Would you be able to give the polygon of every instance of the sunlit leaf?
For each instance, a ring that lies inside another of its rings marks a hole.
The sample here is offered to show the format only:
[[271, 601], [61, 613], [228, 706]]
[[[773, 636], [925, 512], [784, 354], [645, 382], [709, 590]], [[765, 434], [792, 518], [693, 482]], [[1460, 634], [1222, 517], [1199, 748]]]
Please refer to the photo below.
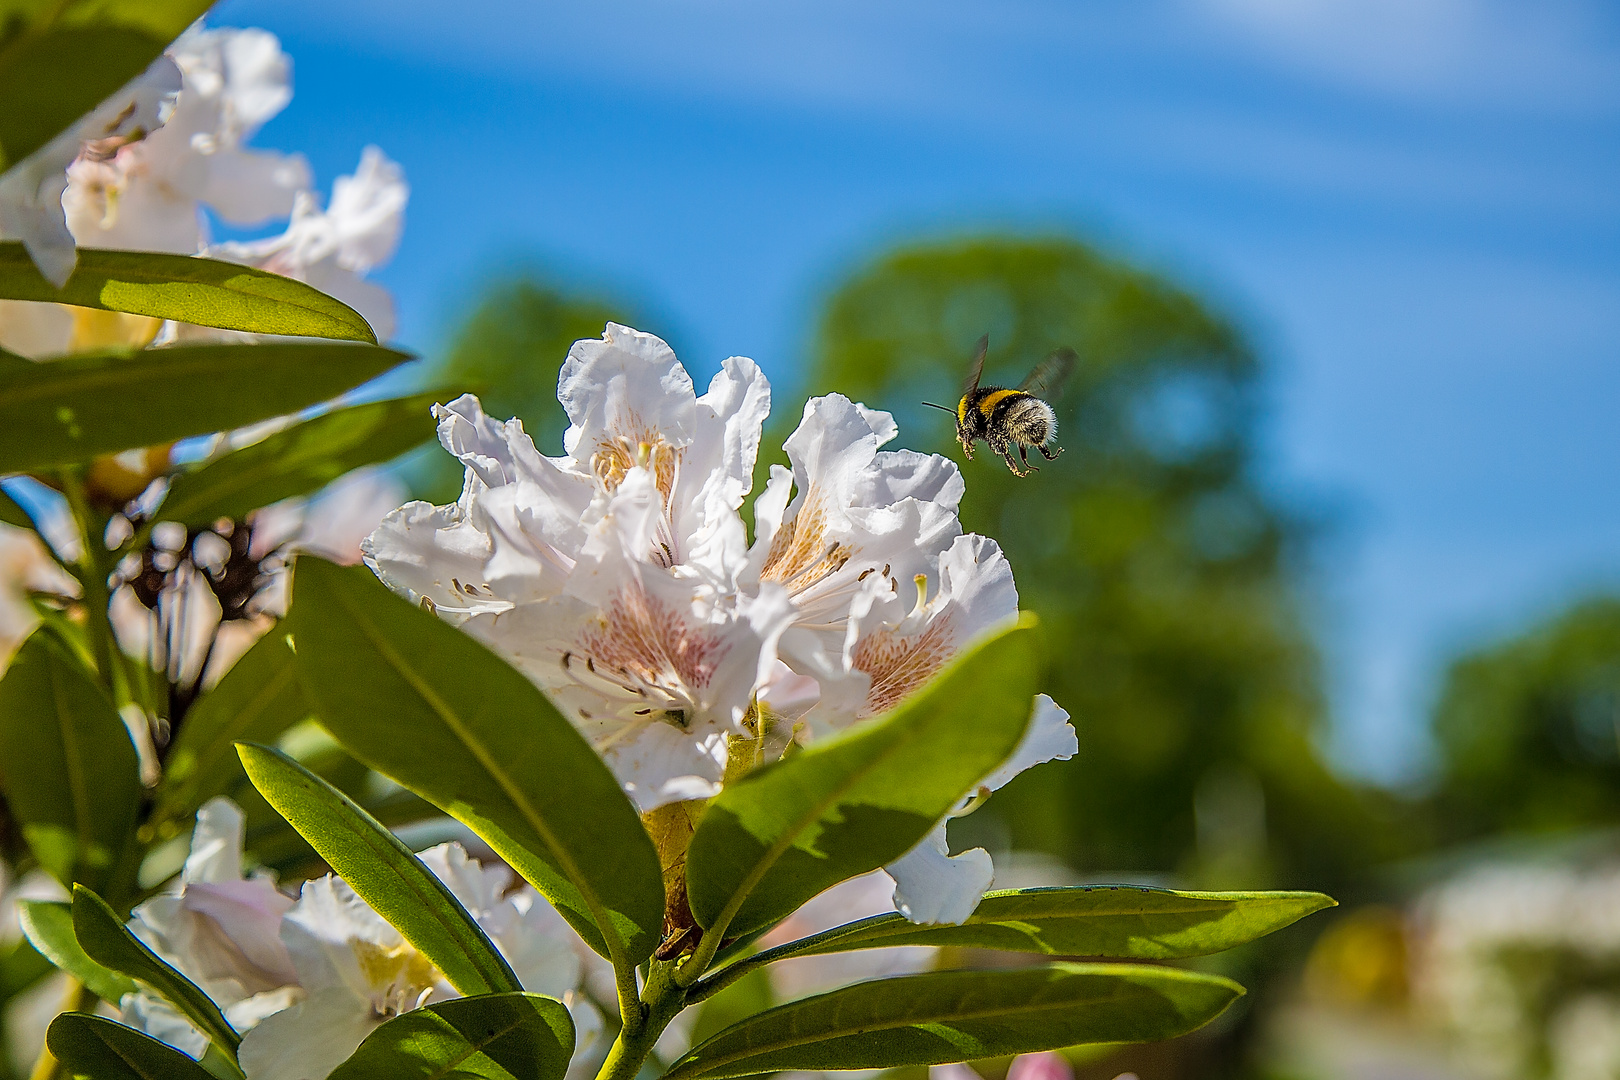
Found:
[[43, 629], [34, 633], [17, 653], [0, 682], [0, 790], [37, 860], [65, 885], [78, 880], [98, 886], [105, 881], [131, 838], [140, 792], [137, 755], [127, 729], [109, 699], [78, 658], [53, 633]]
[[1179, 892], [1134, 886], [1088, 886], [997, 891], [988, 894], [963, 925], [915, 924], [897, 912], [871, 917], [773, 948], [744, 961], [749, 967], [792, 957], [903, 945], [953, 946], [1069, 956], [1166, 959], [1214, 954], [1264, 936], [1335, 903], [1331, 898], [1315, 892]]
[[200, 527], [222, 518], [242, 519], [248, 512], [285, 499], [312, 493], [358, 467], [390, 460], [432, 437], [435, 430], [429, 407], [442, 396], [427, 394], [375, 402], [338, 409], [288, 428], [175, 477], [156, 516]]
[[657, 855], [640, 819], [600, 757], [528, 679], [466, 634], [391, 593], [365, 567], [343, 568], [305, 555], [295, 564], [292, 615], [300, 671], [322, 722], [350, 753], [465, 823], [546, 896], [581, 934], [605, 955], [615, 940], [632, 963], [649, 957], [662, 929], [664, 893]]
[[522, 991], [522, 986], [501, 954], [448, 888], [409, 849], [351, 799], [290, 758], [268, 747], [240, 743], [237, 748], [249, 778], [263, 796], [311, 845], [356, 894], [399, 931], [403, 937], [438, 967], [452, 986], [465, 995]]
[[201, 1031], [233, 1056], [240, 1043], [240, 1037], [225, 1019], [218, 1007], [200, 988], [160, 958], [131, 932], [101, 897], [81, 885], [73, 888], [72, 917], [76, 937], [85, 953], [100, 964], [145, 984], [163, 997]]
[[772, 923], [828, 887], [891, 862], [920, 842], [973, 785], [995, 769], [1015, 749], [1030, 719], [1037, 667], [1033, 619], [984, 640], [891, 713], [729, 784], [709, 805], [688, 850], [688, 897], [694, 917], [705, 928], [724, 922], [727, 936], [737, 936]]
[[1060, 963], [1008, 971], [947, 971], [866, 982], [775, 1008], [731, 1027], [693, 1049], [665, 1074], [667, 1080], [736, 1077], [768, 1072], [873, 1069], [939, 1064], [1049, 1050], [1084, 1044], [1153, 1041], [1179, 1036], [1212, 1020], [1244, 991], [1225, 978], [1162, 967]]
[[75, 271], [60, 291], [40, 274], [21, 242], [0, 242], [0, 298], [52, 302], [179, 321], [208, 327], [268, 335], [317, 337], [376, 344], [376, 337], [364, 318], [344, 303], [302, 282], [252, 267], [203, 257], [159, 253], [80, 248]]
[[207, 1070], [185, 1054], [145, 1034], [106, 1018], [80, 1013], [63, 1013], [53, 1020], [47, 1032], [47, 1047], [74, 1077], [90, 1080], [217, 1080]]
[[116, 1003], [127, 993], [135, 992], [137, 988], [133, 980], [92, 960], [79, 945], [73, 926], [71, 907], [68, 903], [42, 900], [23, 900], [18, 903], [19, 923], [24, 934], [37, 950], [59, 969], [75, 977], [94, 993], [105, 1001]]
[[79, 354], [35, 364], [27, 370], [6, 371], [0, 379], [0, 472], [14, 472], [76, 462], [95, 456], [225, 430], [296, 412], [344, 392], [410, 359], [409, 354], [358, 343], [280, 343], [203, 345]]
[[557, 1000], [531, 994], [508, 993], [443, 1001], [393, 1018], [369, 1035], [354, 1054], [330, 1074], [329, 1080], [541, 1080], [557, 1080], [565, 1075], [574, 1045], [574, 1025], [567, 1009]]

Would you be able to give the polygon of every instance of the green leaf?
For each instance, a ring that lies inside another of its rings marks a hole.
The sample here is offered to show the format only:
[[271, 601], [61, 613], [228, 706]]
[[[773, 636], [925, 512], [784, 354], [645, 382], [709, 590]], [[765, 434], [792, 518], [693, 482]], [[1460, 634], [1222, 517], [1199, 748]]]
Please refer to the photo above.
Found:
[[355, 802], [291, 758], [271, 748], [242, 743], [236, 746], [245, 770], [255, 787], [357, 894], [443, 972], [448, 982], [464, 995], [522, 992], [523, 987], [500, 953], [446, 885], [403, 844]]
[[24, 934], [37, 950], [58, 968], [75, 977], [94, 993], [105, 1001], [115, 1004], [126, 994], [135, 992], [137, 987], [131, 979], [92, 960], [80, 946], [74, 931], [71, 907], [68, 903], [39, 900], [23, 900], [18, 905], [19, 920]]
[[286, 429], [174, 478], [156, 517], [201, 527], [221, 518], [241, 519], [250, 511], [289, 498], [314, 492], [356, 468], [392, 459], [433, 436], [434, 428], [429, 409], [439, 397], [432, 393], [341, 408]]
[[762, 952], [742, 962], [752, 966], [792, 957], [904, 945], [958, 946], [1066, 956], [1087, 956], [1150, 959], [1184, 958], [1221, 952], [1272, 933], [1316, 911], [1336, 905], [1331, 898], [1315, 892], [1180, 892], [1133, 886], [1090, 886], [989, 892], [964, 925], [919, 925], [896, 912], [867, 918]]
[[75, 462], [95, 456], [238, 427], [295, 412], [353, 388], [411, 358], [406, 354], [368, 344], [280, 343], [195, 345], [79, 354], [36, 364], [27, 371], [7, 372], [0, 379], [0, 472], [16, 472]]
[[216, 1080], [207, 1070], [182, 1052], [142, 1033], [106, 1018], [82, 1013], [63, 1013], [53, 1020], [47, 1032], [47, 1045], [51, 1053], [76, 1077], [88, 1080]]
[[212, 6], [207, 0], [64, 0], [52, 3], [11, 1], [0, 8], [0, 100], [7, 104], [0, 112], [0, 172], [12, 167], [64, 131], [148, 67], [178, 35]]
[[355, 757], [462, 821], [547, 897], [597, 951], [632, 964], [647, 958], [659, 942], [665, 899], [657, 855], [640, 819], [595, 751], [529, 680], [468, 635], [389, 592], [365, 567], [342, 568], [304, 555], [295, 565], [292, 617], [302, 678], [324, 725]]
[[332, 1080], [555, 1080], [565, 1074], [574, 1046], [574, 1026], [566, 1008], [554, 999], [521, 992], [448, 1000], [392, 1018], [367, 1037], [356, 1052], [328, 1076]]
[[52, 302], [179, 321], [197, 325], [259, 334], [316, 337], [376, 344], [378, 340], [364, 318], [347, 305], [305, 283], [253, 267], [195, 256], [86, 248], [79, 249], [77, 266], [61, 291], [41, 276], [21, 242], [0, 242], [0, 298]]
[[1179, 1036], [1209, 1022], [1245, 991], [1225, 978], [1162, 967], [1060, 963], [1008, 971], [948, 971], [866, 982], [778, 1007], [738, 1024], [694, 1048], [665, 1074], [666, 1080], [737, 1077], [766, 1072], [877, 1069], [957, 1062], [1088, 1044], [1152, 1041]]
[[75, 934], [85, 953], [99, 963], [149, 986], [189, 1019], [197, 1028], [234, 1057], [241, 1038], [226, 1020], [216, 1004], [195, 984], [160, 958], [131, 932], [101, 897], [82, 886], [73, 887], [72, 916]]
[[167, 821], [187, 818], [208, 799], [231, 790], [243, 776], [233, 743], [237, 741], [273, 742], [286, 730], [310, 715], [311, 709], [297, 678], [297, 667], [284, 625], [278, 625], [263, 636], [188, 710], [166, 758], [163, 778], [157, 792], [157, 819]]
[[688, 849], [688, 897], [694, 917], [705, 929], [720, 925], [728, 938], [770, 925], [828, 887], [893, 861], [919, 843], [970, 788], [1012, 754], [1029, 722], [1036, 681], [1035, 633], [1031, 616], [1016, 626], [988, 638], [889, 714], [728, 785], [709, 805]]
[[53, 634], [44, 631], [33, 634], [15, 656], [0, 683], [0, 788], [29, 845], [41, 865], [66, 885], [78, 880], [98, 885], [106, 880], [127, 842], [135, 822], [140, 792], [137, 755], [127, 729], [106, 694], [85, 668]]

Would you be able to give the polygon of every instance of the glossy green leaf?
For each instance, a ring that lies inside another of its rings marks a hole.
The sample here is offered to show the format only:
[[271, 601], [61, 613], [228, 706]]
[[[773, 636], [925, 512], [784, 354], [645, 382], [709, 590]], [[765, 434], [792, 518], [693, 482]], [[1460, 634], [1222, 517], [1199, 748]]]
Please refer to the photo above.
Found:
[[209, 327], [260, 334], [325, 338], [376, 344], [375, 335], [363, 317], [345, 304], [303, 282], [252, 267], [202, 257], [159, 253], [80, 248], [75, 270], [61, 291], [42, 277], [21, 243], [0, 242], [0, 298], [52, 302], [173, 320]]
[[328, 1076], [331, 1080], [557, 1080], [565, 1074], [574, 1044], [574, 1027], [568, 1011], [558, 1000], [531, 994], [511, 993], [449, 1000], [409, 1012], [388, 1021], [367, 1037], [355, 1053]]
[[665, 1074], [667, 1080], [737, 1077], [766, 1072], [877, 1069], [949, 1063], [1096, 1043], [1155, 1041], [1178, 1036], [1210, 1022], [1244, 991], [1225, 978], [1163, 967], [1059, 963], [1006, 971], [948, 971], [866, 982], [778, 1007], [736, 1025], [694, 1048]]
[[209, 1072], [184, 1053], [133, 1029], [106, 1018], [82, 1013], [63, 1013], [53, 1020], [47, 1032], [47, 1047], [73, 1076], [85, 1080], [216, 1080]]
[[18, 905], [19, 921], [24, 934], [37, 950], [59, 969], [75, 977], [100, 998], [115, 1004], [127, 993], [133, 993], [137, 989], [133, 980], [92, 960], [80, 946], [74, 930], [71, 908], [68, 903], [40, 900], [23, 900]]
[[350, 887], [444, 973], [447, 980], [464, 995], [521, 992], [522, 985], [488, 937], [447, 887], [409, 849], [350, 798], [289, 757], [264, 745], [240, 744], [236, 746], [249, 779], [270, 804], [299, 832]]
[[163, 997], [201, 1031], [233, 1056], [241, 1040], [225, 1019], [218, 1007], [200, 988], [160, 958], [131, 932], [101, 897], [81, 885], [73, 888], [72, 915], [75, 934], [84, 952], [99, 963], [145, 984]]
[[298, 411], [342, 393], [410, 359], [408, 354], [361, 344], [276, 342], [259, 344], [197, 345], [78, 354], [36, 364], [26, 371], [8, 371], [0, 379], [0, 472], [14, 472], [80, 461], [90, 457], [238, 427]]
[[28, 844], [41, 865], [66, 885], [78, 881], [99, 885], [106, 880], [129, 839], [135, 821], [140, 793], [137, 755], [127, 729], [106, 694], [82, 664], [54, 634], [43, 630], [34, 633], [17, 653], [0, 682], [0, 788]]
[[729, 784], [709, 805], [688, 850], [688, 897], [694, 917], [705, 928], [723, 924], [728, 938], [771, 924], [828, 887], [891, 862], [920, 842], [969, 789], [1013, 753], [1029, 722], [1036, 681], [1035, 633], [1031, 616], [1017, 626], [987, 638], [891, 713]]
[[772, 948], [740, 962], [746, 969], [793, 957], [905, 945], [948, 946], [1005, 950], [1049, 955], [1153, 959], [1183, 958], [1217, 953], [1270, 934], [1314, 912], [1336, 905], [1331, 898], [1315, 892], [1180, 892], [1134, 886], [1089, 886], [989, 892], [964, 925], [914, 924], [898, 913], [874, 916]]
[[212, 6], [205, 0], [14, 0], [0, 8], [0, 102], [0, 172], [10, 168], [50, 141], [147, 68], [182, 31]]
[[221, 518], [240, 519], [252, 510], [286, 499], [314, 492], [356, 468], [390, 460], [434, 436], [435, 427], [429, 410], [439, 395], [426, 394], [338, 409], [283, 430], [174, 478], [156, 517], [201, 527]]
[[288, 729], [310, 715], [311, 710], [298, 679], [295, 659], [284, 626], [277, 626], [258, 640], [227, 672], [216, 685], [192, 704], [171, 744], [164, 765], [164, 774], [157, 793], [157, 818], [169, 821], [187, 818], [208, 799], [227, 792], [244, 776], [233, 743], [237, 741], [272, 742]]
[[305, 555], [295, 564], [292, 614], [300, 671], [323, 724], [356, 757], [466, 824], [538, 889], [600, 953], [618, 952], [638, 964], [658, 945], [665, 895], [655, 850], [634, 809], [599, 756], [531, 682], [468, 635], [389, 592], [365, 567], [342, 568]]

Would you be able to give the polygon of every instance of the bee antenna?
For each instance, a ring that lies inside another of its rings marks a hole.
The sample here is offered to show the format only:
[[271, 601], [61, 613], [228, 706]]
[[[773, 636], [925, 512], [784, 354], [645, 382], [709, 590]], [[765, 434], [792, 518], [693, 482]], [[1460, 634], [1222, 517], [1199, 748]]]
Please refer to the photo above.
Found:
[[942, 410], [955, 415], [957, 410], [944, 406], [929, 402], [923, 401], [921, 403], [927, 406]]

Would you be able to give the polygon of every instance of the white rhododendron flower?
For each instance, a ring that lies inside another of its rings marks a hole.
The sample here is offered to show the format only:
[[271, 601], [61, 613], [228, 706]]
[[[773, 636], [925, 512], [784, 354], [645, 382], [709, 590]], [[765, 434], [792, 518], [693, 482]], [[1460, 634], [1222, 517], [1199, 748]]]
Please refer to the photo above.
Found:
[[[304, 883], [297, 899], [282, 893], [268, 876], [244, 877], [242, 870], [243, 815], [229, 799], [214, 798], [199, 811], [190, 854], [176, 889], [136, 907], [129, 928], [165, 960], [205, 991], [243, 1038], [239, 1057], [249, 1080], [299, 1080], [325, 1076], [387, 1018], [428, 1003], [460, 996], [437, 969], [340, 879], [332, 875]], [[480, 866], [456, 843], [425, 850], [420, 857], [486, 932], [526, 990], [559, 998], [573, 1010], [579, 1032], [577, 1051], [585, 1053], [602, 1021], [581, 993], [583, 943], [543, 897], [526, 885], [513, 890], [513, 873], [504, 865]], [[200, 1060], [208, 1040], [164, 1000], [144, 988], [119, 1002], [120, 1020]]]
[[[392, 297], [385, 289], [363, 279], [368, 271], [387, 262], [398, 247], [409, 190], [400, 167], [375, 146], [365, 147], [356, 173], [336, 179], [329, 206], [323, 211], [313, 191], [299, 191], [293, 201], [289, 225], [283, 234], [258, 241], [221, 243], [206, 247], [202, 253], [210, 257], [249, 265], [301, 280], [348, 304], [365, 317], [380, 340], [393, 336], [395, 318]], [[224, 332], [188, 327], [182, 337], [221, 336]]]
[[[23, 238], [43, 273], [59, 284], [71, 273], [79, 246], [203, 255], [271, 270], [309, 283], [359, 310], [382, 339], [394, 333], [394, 313], [391, 295], [363, 277], [391, 257], [399, 241], [408, 191], [400, 167], [374, 147], [366, 147], [355, 175], [339, 177], [324, 211], [304, 156], [248, 147], [250, 138], [291, 100], [290, 63], [275, 36], [261, 29], [203, 29], [200, 23], [183, 34], [148, 72], [63, 136], [0, 178], [0, 238]], [[207, 340], [241, 340], [245, 335], [201, 327], [166, 325], [158, 319], [33, 302], [0, 301], [0, 347], [33, 358], [101, 347]], [[208, 228], [209, 212], [232, 225], [254, 226], [291, 216], [284, 233], [258, 241], [212, 243]]]
[[[242, 867], [243, 815], [231, 801], [216, 797], [199, 810], [190, 853], [181, 876], [179, 891], [150, 899], [133, 910], [130, 929], [157, 954], [204, 990], [238, 1031], [248, 1030], [267, 1015], [289, 1007], [302, 996], [289, 954], [280, 937], [281, 920], [295, 904], [265, 877], [244, 878]], [[122, 1021], [199, 1059], [209, 1040], [160, 997], [143, 988], [120, 1003]]]
[[295, 194], [311, 187], [310, 171], [302, 156], [245, 148], [244, 143], [291, 100], [290, 63], [274, 35], [259, 29], [204, 29], [194, 25], [171, 46], [167, 55], [178, 67], [184, 80], [172, 114], [161, 129], [108, 155], [82, 155], [69, 170], [70, 182], [63, 201], [73, 238], [82, 246], [193, 254], [206, 242], [205, 204], [229, 223], [251, 227], [292, 212]]
[[37, 151], [0, 174], [0, 238], [22, 240], [42, 274], [58, 287], [64, 285], [76, 264], [76, 250], [63, 207], [63, 194], [68, 185], [68, 167], [82, 154], [97, 158], [116, 153], [122, 144], [143, 138], [161, 125], [181, 84], [181, 73], [173, 60], [165, 55], [152, 63], [147, 70]]
[[[559, 397], [570, 419], [561, 457], [542, 456], [517, 420], [497, 423], [470, 394], [435, 409], [441, 444], [466, 466], [463, 495], [451, 506], [410, 503], [389, 516], [363, 546], [367, 562], [389, 586], [487, 644], [543, 688], [597, 749], [640, 811], [718, 793], [736, 743], [780, 749], [791, 739], [806, 742], [884, 712], [924, 685], [973, 639], [1015, 621], [1018, 601], [1009, 565], [993, 540], [962, 534], [957, 514], [964, 483], [954, 463], [938, 455], [880, 449], [898, 434], [893, 418], [835, 394], [811, 400], [786, 447], [793, 468], [776, 468], [753, 508], [758, 536], [749, 546], [740, 508], [748, 491], [770, 400], [768, 383], [751, 359], [728, 358], [703, 397], [663, 340], [611, 323], [601, 339], [576, 342], [559, 377]], [[982, 851], [949, 858], [942, 826], [894, 868], [899, 908], [918, 921], [962, 921], [990, 882], [989, 857]], [[963, 803], [965, 810], [1032, 763], [1072, 756], [1077, 744], [1066, 713], [1042, 697], [1022, 747]]]

